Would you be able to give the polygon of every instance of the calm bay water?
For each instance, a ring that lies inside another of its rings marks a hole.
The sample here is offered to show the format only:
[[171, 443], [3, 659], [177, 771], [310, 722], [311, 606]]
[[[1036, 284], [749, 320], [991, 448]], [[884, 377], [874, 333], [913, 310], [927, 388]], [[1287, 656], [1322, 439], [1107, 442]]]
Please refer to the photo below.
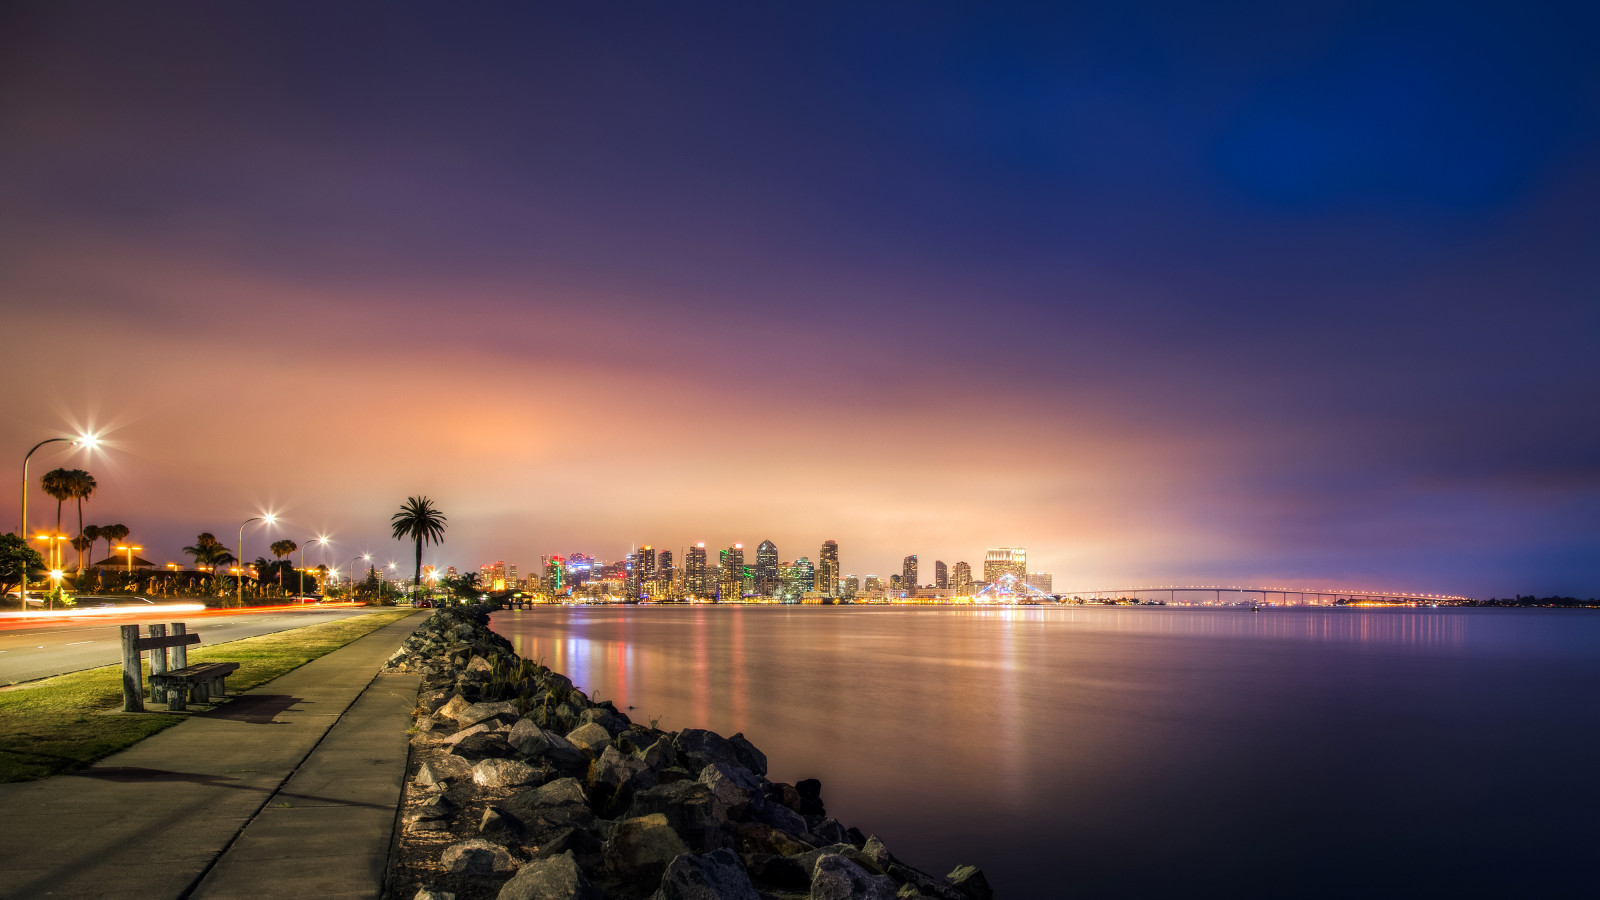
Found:
[[978, 863], [1005, 897], [1302, 896], [1595, 896], [1600, 817], [1600, 612], [1528, 610], [1275, 610], [1264, 612], [1174, 608], [1029, 607], [1012, 609], [701, 607], [553, 608], [497, 613], [493, 624], [527, 658], [541, 658], [596, 698], [613, 700], [637, 721], [744, 733], [768, 754], [774, 781], [818, 777], [831, 815], [883, 838], [896, 855], [939, 875], [961, 863]]

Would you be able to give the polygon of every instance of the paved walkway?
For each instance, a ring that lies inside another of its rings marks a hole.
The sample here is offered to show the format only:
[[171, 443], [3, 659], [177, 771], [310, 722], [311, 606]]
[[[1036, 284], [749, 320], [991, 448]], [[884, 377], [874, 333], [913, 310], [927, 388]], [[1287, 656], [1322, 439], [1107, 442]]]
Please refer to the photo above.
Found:
[[407, 759], [407, 728], [419, 681], [415, 675], [376, 676], [377, 668], [424, 619], [419, 615], [400, 620], [208, 712], [201, 713], [73, 775], [0, 787], [0, 897], [136, 897], [140, 899], [299, 896], [375, 897], [379, 896]]

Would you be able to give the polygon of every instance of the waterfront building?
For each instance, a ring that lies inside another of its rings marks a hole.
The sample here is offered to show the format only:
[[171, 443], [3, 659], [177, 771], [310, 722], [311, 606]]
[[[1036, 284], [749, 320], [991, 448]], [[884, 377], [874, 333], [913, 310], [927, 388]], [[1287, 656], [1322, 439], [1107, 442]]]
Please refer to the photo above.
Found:
[[635, 552], [635, 563], [636, 573], [641, 579], [651, 577], [656, 572], [656, 553], [651, 545], [646, 545]]
[[934, 582], [934, 588], [942, 590], [949, 588], [948, 568], [946, 563], [941, 560], [936, 560], [934, 566], [935, 577]]
[[706, 554], [704, 541], [686, 549], [684, 571], [685, 594], [700, 596], [709, 596], [714, 593], [714, 588], [707, 590], [707, 577]]
[[1026, 550], [1022, 548], [995, 548], [987, 551], [983, 573], [984, 582], [995, 584], [1005, 575], [1010, 574], [1020, 581], [1026, 578]]
[[565, 561], [559, 556], [552, 556], [547, 558], [542, 575], [543, 589], [553, 593], [564, 591], [567, 585]]
[[859, 579], [853, 575], [844, 576], [841, 591], [843, 599], [852, 600], [856, 598], [860, 591]]
[[889, 590], [892, 592], [898, 592], [902, 590], [903, 577], [900, 575], [890, 575]]
[[801, 556], [788, 566], [788, 576], [783, 585], [783, 598], [787, 600], [799, 598], [803, 594], [814, 589], [816, 581], [816, 573], [812, 562], [806, 556]]
[[918, 576], [918, 557], [914, 554], [904, 558], [900, 586], [903, 591], [914, 592], [919, 585]]
[[965, 596], [965, 592], [971, 591], [972, 585], [972, 577], [971, 566], [963, 561], [958, 561], [953, 565], [951, 577], [951, 587], [957, 591], [957, 596]]
[[1045, 593], [1052, 593], [1053, 577], [1051, 573], [1028, 573], [1024, 579], [1025, 584]]
[[745, 587], [744, 580], [745, 573], [744, 552], [742, 543], [736, 543], [729, 548], [720, 552], [722, 579], [719, 587], [718, 596], [721, 601], [732, 601], [742, 599]]
[[816, 569], [815, 590], [829, 596], [837, 595], [840, 570], [837, 542], [829, 538], [822, 544]]
[[779, 570], [779, 560], [778, 551], [774, 543], [769, 540], [763, 540], [757, 547], [752, 572], [755, 582], [755, 593], [761, 596], [768, 597], [774, 596], [779, 589], [782, 582]]
[[870, 575], [866, 577], [862, 590], [870, 592], [881, 592], [885, 590], [885, 586], [881, 578], [876, 575]]
[[453, 577], [457, 576], [457, 568], [453, 566], [447, 566], [445, 572], [446, 577]]

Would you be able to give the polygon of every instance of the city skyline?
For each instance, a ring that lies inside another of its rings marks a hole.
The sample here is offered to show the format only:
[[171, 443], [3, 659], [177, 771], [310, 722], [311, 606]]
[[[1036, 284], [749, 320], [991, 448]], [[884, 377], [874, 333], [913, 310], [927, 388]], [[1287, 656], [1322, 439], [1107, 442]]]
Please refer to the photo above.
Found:
[[891, 576], [914, 548], [923, 566], [994, 545], [1029, 546], [1038, 568], [1088, 583], [1162, 581], [1359, 584], [1473, 595], [1600, 594], [1600, 372], [1595, 210], [1600, 208], [1592, 7], [1318, 5], [1304, 16], [1247, 5], [1151, 4], [1143, 8], [1009, 5], [969, 8], [743, 7], [710, 18], [663, 6], [612, 18], [578, 6], [493, 8], [440, 22], [399, 8], [384, 11], [382, 40], [352, 42], [374, 19], [357, 7], [17, 8], [0, 31], [8, 77], [1, 79], [0, 298], [14, 342], [5, 360], [24, 387], [8, 396], [0, 443], [17, 457], [42, 437], [95, 429], [109, 447], [88, 461], [40, 452], [36, 472], [70, 462], [100, 480], [86, 517], [129, 524], [144, 547], [178, 547], [268, 510], [356, 552], [389, 553], [384, 520], [397, 498], [427, 493], [452, 517], [438, 561], [471, 566], [538, 547], [624, 548], [634, 540], [807, 547], [831, 535], [862, 571]]

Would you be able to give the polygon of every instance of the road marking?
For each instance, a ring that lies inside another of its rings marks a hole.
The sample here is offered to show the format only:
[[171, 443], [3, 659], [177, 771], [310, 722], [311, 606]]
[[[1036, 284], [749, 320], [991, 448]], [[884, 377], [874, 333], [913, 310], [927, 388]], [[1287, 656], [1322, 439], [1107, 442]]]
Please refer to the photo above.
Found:
[[69, 646], [90, 643], [95, 642], [91, 640], [85, 640], [87, 641], [69, 642], [63, 646]]

